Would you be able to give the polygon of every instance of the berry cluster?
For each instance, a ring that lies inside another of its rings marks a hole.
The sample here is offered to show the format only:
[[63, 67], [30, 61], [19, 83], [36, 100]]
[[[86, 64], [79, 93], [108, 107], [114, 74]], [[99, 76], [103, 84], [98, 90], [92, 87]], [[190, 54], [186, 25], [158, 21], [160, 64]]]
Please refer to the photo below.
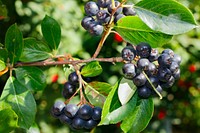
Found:
[[125, 16], [137, 15], [136, 14], [136, 13], [130, 5], [126, 7], [118, 7], [120, 6], [120, 2], [116, 0], [115, 0], [114, 7], [115, 5], [114, 9], [111, 0], [97, 0], [97, 2], [90, 1], [86, 3], [85, 7], [84, 5], [85, 12], [87, 16], [84, 17], [81, 23], [82, 27], [86, 30], [89, 31], [90, 34], [95, 35], [101, 35], [104, 29], [103, 25], [104, 25], [108, 24], [111, 20], [111, 15], [113, 11], [115, 11], [114, 16], [114, 23], [115, 23], [121, 18]]
[[[124, 75], [125, 78], [133, 80], [133, 83], [137, 86], [138, 90], [138, 95], [142, 98], [147, 98], [151, 96], [151, 94], [154, 94], [153, 87], [159, 92], [161, 92], [163, 88], [171, 88], [175, 81], [176, 80], [180, 78], [180, 69], [181, 57], [173, 52], [171, 49], [164, 49], [160, 55], [157, 49], [151, 48], [151, 46], [147, 43], [140, 43], [135, 47], [127, 42], [127, 46], [122, 50], [122, 57], [126, 62], [122, 68]], [[135, 61], [133, 64], [133, 60]]]
[[90, 130], [95, 127], [97, 126], [101, 119], [101, 116], [102, 110], [100, 107], [96, 107], [92, 108], [92, 107], [86, 104], [81, 105], [83, 106], [78, 107], [77, 105], [73, 104], [65, 104], [65, 103], [61, 101], [56, 101], [51, 110], [51, 113], [53, 117], [57, 118], [64, 124], [65, 124], [69, 125], [71, 129], [76, 130]]

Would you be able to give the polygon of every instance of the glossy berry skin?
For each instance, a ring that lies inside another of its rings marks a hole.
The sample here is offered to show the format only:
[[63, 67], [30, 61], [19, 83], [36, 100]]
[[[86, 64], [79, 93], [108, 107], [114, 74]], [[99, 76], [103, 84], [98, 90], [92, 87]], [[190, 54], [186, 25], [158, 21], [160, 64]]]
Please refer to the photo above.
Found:
[[158, 76], [159, 80], [163, 82], [167, 82], [170, 78], [172, 75], [171, 71], [167, 68], [166, 67], [162, 67], [158, 69]]
[[[150, 76], [149, 79], [151, 83], [152, 83], [155, 88], [157, 88], [159, 84], [159, 79], [155, 76]], [[149, 88], [152, 89], [153, 89], [153, 88], [149, 82], [147, 81], [145, 85]]]
[[102, 112], [102, 109], [99, 107], [94, 107], [93, 110], [92, 119], [98, 121], [100, 121]]
[[172, 62], [170, 66], [169, 67], [170, 71], [173, 73], [179, 69], [179, 66], [177, 62]]
[[141, 42], [143, 43], [138, 44], [136, 47], [137, 54], [142, 58], [148, 58], [151, 52], [151, 46], [147, 43]]
[[158, 58], [158, 62], [160, 66], [161, 65], [163, 67], [169, 67], [171, 65], [172, 61], [172, 59], [169, 54], [163, 53], [165, 54], [161, 54]]
[[127, 46], [122, 50], [121, 54], [122, 52], [122, 58], [127, 61], [131, 61], [135, 58], [136, 54], [136, 50], [131, 46]]
[[130, 79], [131, 79], [136, 75], [135, 68], [134, 64], [130, 63], [126, 63], [126, 65], [125, 63], [122, 69], [123, 73], [125, 78]]
[[180, 77], [180, 69], [179, 69], [173, 73], [173, 76], [175, 80], [178, 80]]
[[182, 59], [181, 56], [177, 55], [178, 54], [174, 54], [174, 58], [173, 56], [172, 61], [176, 62], [180, 65]]
[[117, 14], [119, 15], [116, 15], [114, 19], [114, 23], [117, 23], [118, 20], [126, 16], [122, 14]]
[[111, 0], [97, 0], [97, 4], [99, 7], [106, 8], [111, 2]]
[[62, 92], [63, 97], [67, 99], [71, 97], [76, 91], [76, 86], [75, 86], [69, 82], [67, 82], [64, 84], [64, 88]]
[[149, 63], [150, 63], [148, 59], [144, 58], [140, 58], [137, 62], [137, 67], [142, 70], [148, 70]]
[[133, 83], [137, 86], [143, 86], [146, 82], [147, 80], [143, 73], [140, 73], [140, 74], [134, 77], [133, 79]]
[[148, 66], [148, 70], [144, 72], [148, 73], [146, 74], [151, 76], [153, 75], [156, 75], [157, 73], [157, 68], [155, 64], [150, 62]]
[[90, 25], [90, 30], [89, 31], [91, 35], [93, 35], [98, 36], [102, 34], [104, 29], [103, 26], [97, 23], [93, 24]]
[[78, 116], [82, 119], [86, 120], [90, 119], [93, 113], [93, 110], [89, 105], [85, 104], [81, 106], [78, 111]]
[[99, 9], [98, 5], [94, 2], [92, 1], [88, 1], [90, 2], [87, 2], [84, 8], [85, 9], [85, 13], [89, 16], [95, 16], [99, 10]]
[[62, 124], [68, 124], [69, 126], [72, 122], [72, 119], [67, 116], [64, 114], [60, 115], [59, 118], [60, 122], [64, 123]]
[[135, 16], [136, 14], [136, 13], [133, 8], [129, 7], [123, 7], [123, 14], [126, 16]]
[[174, 51], [170, 49], [166, 49], [162, 51], [162, 54], [168, 54], [172, 59], [174, 56]]
[[68, 76], [68, 80], [71, 84], [76, 85], [77, 85], [79, 81], [78, 74], [77, 76], [76, 72], [74, 72], [70, 73], [70, 75]]
[[99, 11], [96, 15], [98, 21], [103, 24], [108, 23], [110, 19], [110, 17], [109, 13], [105, 10], [99, 10]]
[[78, 117], [75, 117], [72, 122], [72, 124], [71, 124], [74, 129], [83, 129], [85, 125], [86, 121]]
[[151, 89], [146, 87], [147, 86], [141, 86], [143, 87], [139, 87], [138, 90], [138, 96], [143, 99], [146, 99], [150, 97], [151, 95]]
[[86, 30], [88, 30], [91, 23], [95, 21], [93, 17], [87, 16], [86, 16], [82, 19], [81, 23], [82, 27]]
[[51, 110], [52, 116], [56, 117], [61, 115], [63, 112], [64, 107], [65, 109], [65, 103], [62, 101], [56, 101], [53, 106]]
[[92, 119], [90, 119], [87, 121], [86, 122], [84, 126], [84, 128], [90, 130], [97, 126], [98, 124], [98, 122]]
[[158, 59], [159, 55], [159, 53], [157, 49], [151, 49], [151, 52], [148, 58], [150, 62], [156, 61]]
[[[121, 7], [119, 7], [116, 11], [114, 15], [116, 16], [120, 14], [121, 13], [123, 8]], [[107, 8], [109, 13], [112, 13], [113, 9], [112, 7], [112, 3], [110, 3]], [[115, 1], [115, 8], [117, 8], [120, 4], [120, 2], [119, 1]]]
[[172, 87], [175, 81], [174, 77], [172, 75], [169, 80], [166, 82], [161, 82], [160, 85], [161, 87], [166, 89]]
[[64, 111], [65, 115], [69, 117], [69, 118], [73, 118], [76, 114], [78, 110], [78, 107], [74, 104], [67, 104], [65, 107]]

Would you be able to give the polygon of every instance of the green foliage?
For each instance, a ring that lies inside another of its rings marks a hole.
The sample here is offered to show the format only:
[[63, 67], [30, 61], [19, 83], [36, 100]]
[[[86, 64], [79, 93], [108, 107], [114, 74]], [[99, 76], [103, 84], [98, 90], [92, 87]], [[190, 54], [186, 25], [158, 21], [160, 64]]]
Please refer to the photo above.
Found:
[[81, 74], [85, 77], [94, 77], [100, 75], [102, 72], [103, 71], [101, 65], [98, 63], [100, 62], [94, 61], [87, 63], [86, 66], [84, 66], [81, 72]]
[[173, 36], [169, 35], [156, 31], [155, 31], [150, 28], [143, 22], [142, 21], [139, 17], [135, 16], [128, 16], [123, 18], [118, 21], [116, 26], [115, 27], [116, 31], [119, 32], [122, 37], [127, 41], [131, 43], [136, 44], [140, 42], [147, 42], [153, 47], [157, 47], [162, 45], [169, 41], [172, 37]]
[[44, 43], [40, 41], [38, 41], [34, 38], [28, 38], [24, 39], [24, 48], [22, 52], [22, 54], [20, 58], [20, 61], [27, 62], [31, 62], [43, 60], [49, 58], [50, 56], [51, 51], [47, 44]]
[[8, 52], [8, 56], [11, 64], [13, 64], [17, 61], [18, 61], [21, 55], [24, 44], [23, 41], [23, 37], [21, 32], [17, 26], [16, 24], [13, 24], [8, 30], [6, 34], [5, 43], [5, 48], [6, 48]]
[[7, 10], [6, 6], [3, 4], [2, 3], [0, 0], [0, 20], [6, 18], [7, 16], [8, 11]]
[[[191, 12], [185, 7], [179, 3], [174, 0], [144, 0], [140, 2], [139, 2], [135, 5], [135, 9], [137, 13], [137, 14], [145, 24], [149, 26], [152, 30], [157, 31], [159, 31], [166, 34], [173, 35], [181, 34], [189, 31], [196, 27], [196, 23], [194, 18]], [[152, 6], [155, 5], [157, 6]]]
[[16, 79], [13, 77], [9, 77], [2, 93], [0, 100], [0, 109], [6, 109], [10, 108], [17, 114], [18, 118], [18, 124], [20, 128], [28, 129], [33, 123], [35, 118], [36, 110], [36, 105], [35, 100], [31, 92]]
[[46, 77], [41, 69], [40, 69], [36, 67], [21, 67], [16, 69], [15, 68], [16, 76], [17, 80], [23, 85], [27, 87], [26, 88], [30, 90], [35, 91], [43, 90], [46, 86]]
[[58, 47], [60, 43], [61, 37], [61, 30], [60, 26], [56, 20], [46, 15], [41, 24], [42, 30], [43, 35], [48, 44], [51, 49], [52, 50], [56, 50]]
[[107, 94], [111, 91], [112, 87], [110, 84], [104, 82], [94, 81], [89, 83], [88, 84], [88, 85], [93, 87], [94, 89], [95, 87], [95, 91], [96, 90], [100, 93], [105, 95], [109, 95]]

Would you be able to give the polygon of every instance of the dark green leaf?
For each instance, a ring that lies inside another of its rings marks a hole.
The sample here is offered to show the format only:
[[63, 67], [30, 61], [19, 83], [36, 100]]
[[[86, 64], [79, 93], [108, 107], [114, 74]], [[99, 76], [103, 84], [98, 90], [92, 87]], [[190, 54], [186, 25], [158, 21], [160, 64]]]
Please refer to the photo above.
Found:
[[132, 80], [127, 79], [123, 78], [122, 79], [118, 88], [118, 96], [120, 101], [122, 105], [126, 104], [131, 98], [134, 94], [136, 90], [137, 89]]
[[0, 48], [0, 60], [4, 61], [2, 62], [7, 62], [8, 54], [7, 50], [4, 48]]
[[154, 109], [154, 106], [152, 98], [148, 98], [150, 99], [140, 99], [137, 101], [137, 105], [133, 111], [132, 109], [132, 112], [125, 118], [121, 124], [121, 128], [125, 133], [129, 132], [134, 133], [139, 133], [143, 130], [145, 129], [152, 117]]
[[118, 81], [113, 87], [108, 96], [107, 97], [102, 110], [102, 113], [100, 125], [108, 124], [106, 123], [105, 122], [106, 116], [111, 112], [116, 109], [120, 107], [121, 106], [120, 101], [119, 101], [117, 92], [119, 84], [120, 81]]
[[50, 57], [50, 53], [51, 51], [48, 46], [44, 43], [33, 38], [27, 38], [25, 39], [24, 40], [24, 48], [22, 52], [22, 54], [20, 58], [20, 61], [27, 62], [31, 62], [38, 61], [46, 59]]
[[1, 96], [0, 101], [0, 108], [3, 109], [12, 108], [18, 116], [18, 124], [20, 128], [28, 129], [33, 123], [35, 118], [36, 110], [36, 105], [35, 100], [31, 92], [24, 86], [20, 83], [13, 77], [9, 77], [9, 78], [7, 81]]
[[0, 131], [2, 133], [6, 133], [11, 131], [15, 128], [19, 126], [17, 125], [18, 121], [18, 117], [16, 113], [11, 109], [3, 109], [5, 110], [1, 110], [0, 113], [1, 118], [0, 121], [0, 128], [1, 126]]
[[128, 116], [130, 116], [133, 111], [135, 108], [137, 102], [137, 98], [138, 96], [136, 92], [135, 95], [131, 98], [129, 102], [123, 105], [115, 110], [111, 112], [106, 115], [105, 120], [104, 118], [101, 122], [102, 125], [115, 124], [121, 121]]
[[103, 107], [103, 105], [105, 101], [106, 97], [98, 92], [99, 91], [94, 90], [96, 89], [92, 87], [93, 86], [87, 85], [85, 89], [85, 93], [88, 99], [91, 104], [96, 106]]
[[127, 41], [133, 44], [137, 44], [141, 42], [147, 42], [153, 47], [157, 47], [162, 45], [169, 41], [172, 37], [173, 36], [169, 35], [156, 31], [155, 31], [151, 29], [143, 22], [142, 21], [139, 17], [135, 16], [128, 16], [123, 18], [122, 18], [118, 21], [116, 26], [115, 27], [116, 31]]
[[92, 81], [94, 82], [87, 83], [94, 88], [96, 89], [94, 90], [96, 90], [100, 93], [105, 95], [109, 95], [107, 94], [111, 91], [112, 87], [110, 84], [104, 82]]
[[6, 67], [6, 65], [4, 61], [0, 60], [0, 71], [4, 70]]
[[44, 37], [48, 44], [51, 49], [52, 50], [56, 50], [58, 48], [61, 38], [61, 30], [60, 26], [56, 20], [46, 15], [41, 24], [42, 32]]
[[13, 64], [17, 61], [18, 61], [21, 55], [24, 44], [23, 41], [23, 37], [21, 32], [18, 28], [16, 24], [12, 24], [14, 25], [10, 26], [6, 33], [5, 42], [5, 48], [6, 48], [8, 52], [8, 56], [10, 60], [10, 63]]
[[94, 77], [100, 75], [102, 72], [102, 68], [100, 64], [98, 63], [100, 62], [94, 61], [87, 63], [83, 68], [81, 71], [81, 74], [85, 77]]
[[37, 91], [42, 90], [45, 88], [46, 84], [46, 77], [42, 70], [36, 67], [20, 67], [16, 69], [15, 70], [17, 79], [22, 85], [27, 86], [25, 87], [31, 90]]
[[159, 31], [167, 34], [174, 35], [181, 34], [189, 31], [196, 27], [196, 23], [192, 14], [188, 9], [176, 1], [174, 0], [145, 0], [141, 1], [135, 5], [135, 9], [137, 13], [137, 14], [142, 20], [145, 24], [146, 24], [152, 29], [156, 31]]

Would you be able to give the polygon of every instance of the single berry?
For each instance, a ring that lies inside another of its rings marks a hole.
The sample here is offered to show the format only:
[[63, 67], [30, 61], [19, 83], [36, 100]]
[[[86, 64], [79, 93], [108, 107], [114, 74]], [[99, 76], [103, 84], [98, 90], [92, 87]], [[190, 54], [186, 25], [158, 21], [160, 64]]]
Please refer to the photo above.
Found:
[[98, 121], [100, 121], [102, 112], [102, 109], [99, 107], [94, 107], [93, 110], [92, 119]]
[[87, 16], [86, 16], [82, 19], [81, 23], [82, 27], [86, 30], [88, 30], [91, 23], [95, 21], [93, 17]]
[[119, 19], [123, 18], [124, 17], [126, 16], [122, 14], [117, 14], [119, 15], [116, 15], [114, 19], [114, 23], [117, 23]]
[[132, 7], [123, 7], [123, 14], [126, 16], [135, 16], [136, 14], [136, 13]]
[[73, 104], [67, 104], [65, 107], [64, 111], [65, 115], [69, 117], [69, 118], [73, 118], [76, 114], [78, 110], [78, 109], [77, 105]]
[[64, 88], [62, 92], [63, 97], [67, 99], [71, 97], [76, 91], [76, 86], [70, 83], [71, 82], [67, 82], [64, 84]]
[[146, 87], [147, 86], [141, 86], [143, 87], [139, 87], [138, 90], [138, 96], [143, 99], [146, 99], [150, 97], [151, 95], [151, 89]]
[[196, 69], [196, 65], [192, 64], [191, 65], [190, 64], [188, 68], [191, 73], [192, 73], [196, 72], [197, 68]]
[[68, 79], [69, 82], [74, 85], [77, 85], [79, 81], [78, 74], [77, 76], [76, 72], [73, 72], [69, 74]]
[[180, 72], [181, 72], [179, 68], [178, 70], [173, 73], [173, 76], [175, 80], [178, 80], [180, 77]]
[[175, 81], [174, 77], [172, 75], [169, 80], [166, 82], [161, 82], [160, 85], [162, 88], [167, 88], [165, 89], [172, 87]]
[[57, 82], [57, 81], [59, 77], [59, 75], [58, 74], [54, 74], [51, 78], [51, 82], [53, 83]]
[[84, 124], [85, 129], [91, 130], [92, 129], [98, 125], [98, 122], [92, 119], [88, 119], [90, 120], [86, 121], [85, 126]]
[[148, 70], [144, 72], [148, 73], [146, 74], [148, 75], [152, 76], [150, 75], [156, 75], [157, 73], [157, 68], [155, 64], [150, 62], [148, 66]]
[[174, 61], [178, 63], [180, 65], [182, 59], [181, 56], [180, 56], [176, 54], [174, 54], [174, 58], [173, 56], [172, 61]]
[[102, 34], [103, 33], [104, 27], [96, 22], [92, 24], [91, 23], [89, 30], [90, 34], [93, 35], [98, 36]]
[[135, 68], [134, 64], [130, 63], [126, 63], [126, 65], [125, 63], [122, 69], [123, 73], [125, 78], [130, 79], [131, 79], [136, 75]]
[[164, 67], [160, 67], [159, 69], [158, 67], [158, 74], [157, 74], [160, 81], [165, 82], [166, 82], [171, 78], [172, 74], [170, 70], [168, 68]]
[[133, 83], [137, 86], [143, 86], [146, 82], [147, 80], [143, 73], [140, 73], [140, 74], [134, 77], [133, 79]]
[[98, 0], [97, 3], [98, 6], [104, 8], [106, 8], [111, 2], [111, 0]]
[[66, 124], [70, 125], [72, 123], [72, 119], [67, 116], [64, 114], [63, 114], [59, 116], [59, 120], [64, 124]]
[[136, 54], [136, 50], [131, 46], [127, 46], [122, 50], [121, 54], [122, 52], [122, 58], [127, 61], [131, 61], [135, 58]]
[[142, 58], [148, 58], [151, 52], [151, 46], [147, 43], [141, 42], [143, 43], [139, 43], [136, 47], [137, 54]]
[[148, 58], [150, 62], [156, 61], [158, 59], [159, 55], [159, 53], [157, 49], [151, 49], [151, 52]]
[[[115, 8], [118, 8], [115, 13], [114, 15], [116, 16], [120, 14], [122, 11], [122, 7], [117, 7], [121, 4], [120, 3], [119, 1], [115, 1]], [[112, 7], [112, 3], [110, 3], [107, 8], [109, 13], [113, 13], [111, 12], [115, 9]]]
[[53, 106], [51, 110], [52, 116], [56, 117], [61, 115], [63, 112], [64, 106], [65, 108], [65, 103], [62, 101], [56, 101]]
[[72, 122], [72, 124], [71, 124], [74, 129], [83, 129], [85, 125], [86, 121], [78, 117], [75, 117]]
[[158, 62], [160, 66], [165, 67], [169, 67], [171, 65], [172, 61], [172, 59], [169, 54], [164, 53], [162, 54], [158, 57]]
[[109, 13], [105, 10], [99, 10], [97, 14], [96, 15], [97, 19], [100, 23], [105, 24], [109, 22], [111, 17], [110, 17]]
[[81, 106], [78, 111], [78, 116], [82, 119], [87, 120], [91, 118], [93, 111], [93, 109], [91, 108], [92, 107], [86, 104], [85, 104]]
[[84, 8], [85, 9], [85, 13], [89, 16], [95, 16], [99, 10], [99, 9], [98, 5], [94, 2], [90, 1], [91, 2], [87, 2]]
[[119, 34], [115, 33], [114, 36], [114, 40], [119, 43], [124, 41], [123, 40], [123, 39]]
[[137, 68], [141, 69], [142, 70], [148, 70], [149, 64], [150, 63], [148, 59], [144, 58], [140, 58], [137, 62]]
[[[150, 82], [149, 81], [146, 82], [146, 84], [145, 84], [148, 88], [153, 89], [153, 87], [152, 86], [153, 85], [156, 88], [158, 87], [158, 84], [159, 84], [159, 79], [156, 76], [151, 76], [149, 77]], [[150, 82], [152, 83], [150, 84]], [[151, 84], [152, 84], [152, 85]]]
[[172, 59], [174, 56], [174, 51], [170, 49], [166, 49], [162, 51], [162, 54], [168, 54]]
[[179, 69], [179, 66], [177, 62], [172, 62], [170, 66], [169, 67], [170, 71], [173, 73]]

